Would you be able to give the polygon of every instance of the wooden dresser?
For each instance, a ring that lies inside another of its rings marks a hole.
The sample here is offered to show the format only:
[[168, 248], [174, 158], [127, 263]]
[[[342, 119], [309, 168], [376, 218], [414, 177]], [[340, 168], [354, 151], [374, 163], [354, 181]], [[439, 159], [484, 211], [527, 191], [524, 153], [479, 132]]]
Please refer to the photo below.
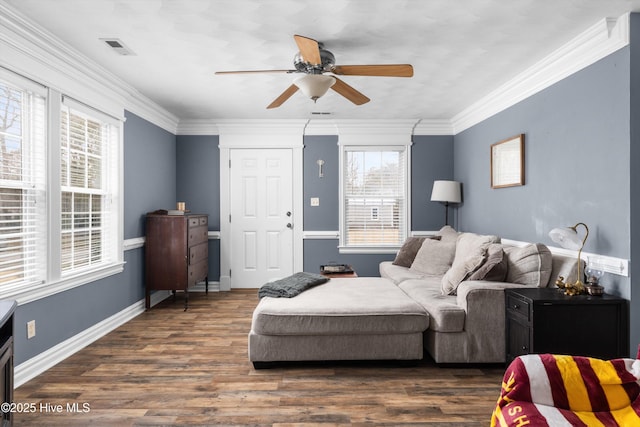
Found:
[[175, 215], [165, 215], [152, 213], [146, 215], [145, 266], [146, 298], [146, 309], [150, 308], [150, 291], [155, 290], [170, 290], [175, 291], [180, 290], [185, 292], [185, 311], [188, 307], [188, 289], [204, 279], [206, 292], [208, 293], [208, 216], [197, 214]]

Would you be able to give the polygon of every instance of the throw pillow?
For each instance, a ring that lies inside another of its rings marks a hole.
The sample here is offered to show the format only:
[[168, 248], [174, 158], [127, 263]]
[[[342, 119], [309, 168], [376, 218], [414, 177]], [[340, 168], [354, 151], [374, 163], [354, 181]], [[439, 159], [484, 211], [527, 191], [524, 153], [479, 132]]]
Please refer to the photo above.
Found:
[[441, 276], [449, 270], [455, 253], [455, 242], [444, 242], [440, 240], [430, 239], [425, 239], [414, 260], [409, 270], [422, 274], [436, 276]]
[[523, 247], [504, 247], [504, 251], [507, 258], [508, 270], [506, 280], [507, 282], [520, 284], [531, 287], [547, 287], [552, 271], [552, 255], [549, 249], [543, 244], [538, 243], [536, 244], [530, 244]]
[[502, 282], [506, 279], [508, 266], [506, 257], [501, 245], [497, 244], [491, 244], [487, 250], [487, 256], [484, 263], [473, 273], [468, 278], [468, 280], [481, 280]]
[[446, 295], [455, 295], [458, 285], [483, 264], [488, 246], [493, 243], [497, 243], [501, 240], [496, 236], [488, 235], [480, 235], [473, 233], [462, 233], [457, 240], [454, 260], [451, 267], [442, 278], [442, 293]]
[[442, 241], [451, 242], [456, 242], [458, 237], [460, 233], [458, 233], [455, 229], [450, 226], [446, 226], [442, 227], [438, 233], [436, 234], [440, 236]]
[[407, 238], [398, 252], [392, 264], [409, 268], [413, 262], [415, 258], [417, 253], [421, 247], [425, 239], [433, 239], [440, 240], [441, 236], [429, 236], [425, 237], [411, 237]]

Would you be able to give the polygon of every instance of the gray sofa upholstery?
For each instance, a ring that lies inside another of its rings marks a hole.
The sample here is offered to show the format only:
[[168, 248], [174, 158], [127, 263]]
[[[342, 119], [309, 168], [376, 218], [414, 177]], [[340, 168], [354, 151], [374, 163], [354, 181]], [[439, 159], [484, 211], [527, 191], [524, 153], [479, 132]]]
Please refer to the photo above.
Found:
[[[545, 275], [541, 284], [486, 281], [482, 280], [464, 281], [459, 284], [455, 295], [446, 295], [442, 293], [441, 276], [427, 276], [416, 273], [409, 268], [395, 265], [390, 262], [380, 263], [381, 276], [393, 282], [409, 296], [424, 307], [430, 316], [429, 327], [424, 334], [424, 347], [437, 363], [499, 363], [505, 361], [505, 302], [504, 289], [511, 288], [541, 286], [555, 286], [554, 282], [559, 275], [575, 281], [577, 266], [575, 258], [558, 255], [551, 255], [549, 251], [550, 263], [550, 274]], [[519, 265], [510, 265], [510, 269], [514, 271], [518, 270]], [[508, 255], [510, 246], [504, 246]]]
[[308, 290], [293, 298], [262, 298], [253, 313], [252, 326], [249, 336], [249, 359], [253, 362], [332, 360], [371, 360], [381, 359], [410, 360], [421, 359], [423, 355], [423, 331], [429, 327], [429, 317], [424, 308], [387, 279], [370, 277], [366, 278], [336, 278]]
[[[507, 260], [508, 270], [505, 282], [474, 280], [453, 281], [453, 291], [450, 277], [463, 277], [459, 271], [450, 272], [452, 267], [467, 268], [470, 263], [452, 261], [452, 266], [446, 274], [430, 275], [409, 267], [387, 262], [380, 263], [380, 278], [367, 277], [335, 279], [306, 291], [293, 298], [262, 298], [254, 311], [249, 339], [249, 359], [255, 364], [262, 362], [316, 360], [357, 360], [388, 359], [393, 360], [422, 359], [424, 347], [437, 363], [493, 363], [505, 361], [505, 304], [504, 289], [515, 287], [552, 285], [560, 274], [569, 280], [576, 275], [576, 259], [551, 254], [544, 245], [533, 245], [523, 248], [500, 245]], [[488, 246], [494, 241], [493, 236], [487, 240], [464, 233], [467, 240], [482, 241]], [[448, 246], [451, 240], [460, 241], [460, 232], [442, 239]], [[471, 252], [462, 250], [468, 258]], [[425, 260], [421, 259], [423, 271]]]

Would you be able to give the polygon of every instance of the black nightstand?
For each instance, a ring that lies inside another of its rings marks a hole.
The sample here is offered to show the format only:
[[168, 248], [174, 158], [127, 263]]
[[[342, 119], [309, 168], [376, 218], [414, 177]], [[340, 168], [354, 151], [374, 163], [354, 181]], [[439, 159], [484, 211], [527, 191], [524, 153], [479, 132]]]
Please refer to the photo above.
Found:
[[524, 288], [505, 290], [506, 306], [506, 359], [508, 364], [517, 356], [530, 353], [549, 353], [587, 356], [605, 359], [629, 357], [629, 323], [628, 300], [610, 295], [594, 296], [584, 295], [568, 296], [556, 288]]

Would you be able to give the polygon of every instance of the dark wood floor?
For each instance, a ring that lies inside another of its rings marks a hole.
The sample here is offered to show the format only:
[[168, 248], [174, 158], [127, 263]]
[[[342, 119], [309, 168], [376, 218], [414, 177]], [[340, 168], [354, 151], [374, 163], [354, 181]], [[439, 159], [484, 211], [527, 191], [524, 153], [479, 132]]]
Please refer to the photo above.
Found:
[[[381, 363], [306, 364], [255, 371], [247, 358], [247, 335], [257, 298], [256, 290], [236, 290], [229, 292], [191, 295], [189, 311], [184, 312], [181, 294], [175, 302], [170, 298], [109, 334], [16, 390], [15, 403], [35, 403], [36, 413], [15, 414], [16, 426], [93, 425], [103, 426], [152, 425], [263, 425], [267, 426], [336, 425], [410, 425], [487, 426], [500, 390], [503, 368], [499, 366], [483, 367], [438, 367], [428, 359], [411, 368]], [[52, 408], [62, 404], [62, 413], [44, 413], [45, 408]], [[75, 406], [80, 412], [67, 411]]]

